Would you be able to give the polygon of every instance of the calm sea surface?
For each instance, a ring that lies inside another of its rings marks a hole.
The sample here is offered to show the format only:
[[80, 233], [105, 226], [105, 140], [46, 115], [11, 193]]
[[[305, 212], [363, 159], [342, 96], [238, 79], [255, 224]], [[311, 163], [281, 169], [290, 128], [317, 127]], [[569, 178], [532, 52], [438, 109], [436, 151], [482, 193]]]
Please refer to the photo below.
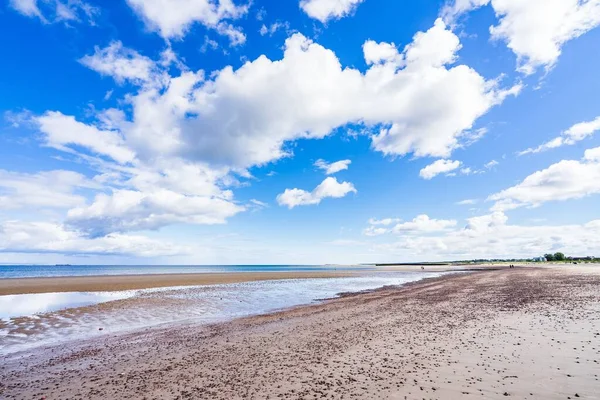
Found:
[[154, 274], [201, 273], [225, 273], [248, 272], [269, 272], [292, 271], [328, 271], [335, 270], [339, 271], [350, 270], [369, 270], [369, 267], [327, 266], [285, 265], [182, 265], [140, 265], [136, 266], [128, 265], [6, 265], [0, 265], [0, 279], [7, 278], [38, 277], [94, 276], [101, 275], [121, 275]]

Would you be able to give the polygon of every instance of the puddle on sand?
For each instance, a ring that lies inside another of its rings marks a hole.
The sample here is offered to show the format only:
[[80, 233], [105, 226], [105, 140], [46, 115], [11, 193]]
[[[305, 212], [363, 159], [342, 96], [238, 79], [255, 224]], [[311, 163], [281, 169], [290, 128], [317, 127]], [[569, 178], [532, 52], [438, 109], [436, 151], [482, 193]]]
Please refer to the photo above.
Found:
[[63, 309], [82, 307], [114, 300], [124, 299], [135, 295], [136, 291], [121, 291], [119, 292], [76, 292], [54, 293], [8, 295], [0, 296], [0, 319], [9, 319], [14, 317], [29, 316], [42, 313], [46, 313]]

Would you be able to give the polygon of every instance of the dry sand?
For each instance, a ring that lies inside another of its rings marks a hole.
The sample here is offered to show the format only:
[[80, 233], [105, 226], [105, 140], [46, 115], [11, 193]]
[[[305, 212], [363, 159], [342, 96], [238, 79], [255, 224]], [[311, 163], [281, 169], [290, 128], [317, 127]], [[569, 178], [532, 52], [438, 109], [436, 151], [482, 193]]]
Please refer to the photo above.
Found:
[[597, 269], [576, 268], [544, 269], [527, 268], [480, 272], [432, 279], [400, 288], [390, 288], [331, 300], [321, 304], [209, 326], [181, 325], [75, 343], [71, 345], [34, 351], [4, 360], [0, 367], [0, 397], [9, 399], [58, 398], [91, 399], [379, 399], [454, 399], [459, 398], [600, 399], [600, 276]]

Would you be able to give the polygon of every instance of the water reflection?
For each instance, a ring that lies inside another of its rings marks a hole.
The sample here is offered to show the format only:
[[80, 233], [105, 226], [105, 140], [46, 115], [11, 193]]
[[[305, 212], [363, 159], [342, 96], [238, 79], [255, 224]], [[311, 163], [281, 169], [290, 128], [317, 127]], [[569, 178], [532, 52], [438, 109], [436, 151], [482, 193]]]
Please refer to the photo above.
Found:
[[122, 291], [120, 292], [75, 292], [8, 295], [0, 296], [0, 319], [6, 319], [50, 312], [70, 308], [82, 307], [114, 300], [124, 299], [135, 295], [136, 291]]

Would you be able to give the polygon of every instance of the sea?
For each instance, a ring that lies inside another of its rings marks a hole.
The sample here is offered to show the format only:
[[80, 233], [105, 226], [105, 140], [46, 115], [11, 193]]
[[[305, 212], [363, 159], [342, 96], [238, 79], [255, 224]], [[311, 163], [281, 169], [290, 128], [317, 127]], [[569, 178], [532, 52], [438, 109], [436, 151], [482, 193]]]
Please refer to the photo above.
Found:
[[442, 275], [436, 272], [398, 272], [382, 271], [370, 266], [235, 265], [221, 266], [126, 266], [110, 265], [78, 266], [2, 265], [0, 269], [0, 278], [8, 279], [26, 277], [49, 277], [182, 273], [225, 273], [279, 271], [339, 271], [350, 270], [360, 272], [347, 277], [273, 280], [226, 284], [161, 288], [107, 292], [75, 292], [10, 295], [0, 296], [0, 354], [7, 355], [40, 346], [121, 333], [139, 329], [168, 324], [200, 324], [220, 322], [236, 318], [267, 313], [301, 305], [313, 304], [344, 293], [366, 291], [388, 286], [400, 286], [410, 282]]
[[353, 266], [313, 265], [4, 265], [0, 265], [0, 279], [11, 278], [38, 277], [96, 276], [111, 275], [177, 274], [182, 273], [225, 273], [258, 272], [305, 271], [328, 271], [335, 270], [339, 271], [350, 270], [373, 270], [372, 266], [365, 265]]

